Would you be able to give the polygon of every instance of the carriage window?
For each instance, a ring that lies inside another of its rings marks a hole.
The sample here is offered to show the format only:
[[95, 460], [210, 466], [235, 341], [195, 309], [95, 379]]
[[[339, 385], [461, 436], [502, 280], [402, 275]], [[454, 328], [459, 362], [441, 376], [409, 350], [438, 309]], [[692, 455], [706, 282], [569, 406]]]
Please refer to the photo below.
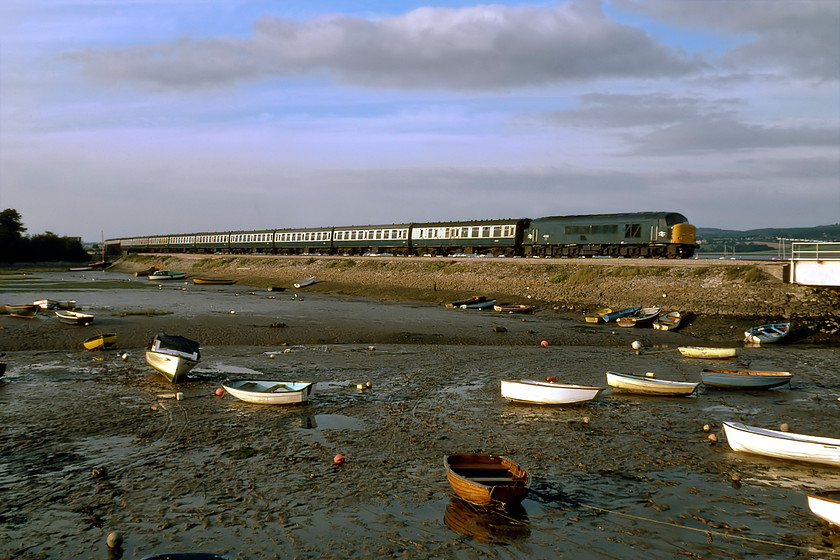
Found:
[[479, 237], [480, 228], [478, 227], [472, 227], [471, 233], [471, 237]]
[[494, 226], [493, 229], [493, 237], [500, 237], [502, 234], [502, 230], [501, 226]]
[[641, 224], [625, 224], [625, 233], [624, 238], [641, 238]]
[[481, 232], [481, 237], [490, 237], [490, 227], [488, 226], [483, 226]]

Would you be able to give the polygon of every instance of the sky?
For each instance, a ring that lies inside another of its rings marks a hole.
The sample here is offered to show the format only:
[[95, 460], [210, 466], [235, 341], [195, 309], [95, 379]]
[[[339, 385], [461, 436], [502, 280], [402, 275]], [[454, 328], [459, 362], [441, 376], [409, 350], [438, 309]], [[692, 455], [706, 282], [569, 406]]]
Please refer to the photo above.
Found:
[[678, 211], [697, 227], [736, 229], [813, 226], [840, 223], [840, 2], [833, 0], [591, 0], [480, 3], [456, 0], [287, 0], [0, 0], [0, 209], [17, 209], [28, 233], [81, 237], [86, 241], [141, 235], [292, 227], [356, 225], [643, 211]]

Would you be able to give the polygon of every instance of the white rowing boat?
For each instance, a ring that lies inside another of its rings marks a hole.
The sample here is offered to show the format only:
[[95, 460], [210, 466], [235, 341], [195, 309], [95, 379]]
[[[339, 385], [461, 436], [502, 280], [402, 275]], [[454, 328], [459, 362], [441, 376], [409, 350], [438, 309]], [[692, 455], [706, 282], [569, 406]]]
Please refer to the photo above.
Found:
[[732, 358], [737, 355], [737, 348], [731, 348], [706, 347], [686, 346], [682, 346], [677, 348], [681, 354], [686, 357], [704, 359], [719, 359]]
[[840, 526], [840, 496], [840, 492], [822, 492], [807, 494], [808, 507], [815, 515], [836, 526]]
[[608, 371], [606, 375], [608, 385], [616, 392], [621, 392], [650, 395], [669, 396], [686, 396], [692, 394], [698, 386], [699, 382], [672, 381], [655, 378], [651, 372], [644, 376]]
[[604, 387], [586, 386], [527, 380], [501, 380], [501, 394], [506, 400], [534, 404], [544, 404], [555, 405], [574, 404], [593, 400], [605, 389]]
[[820, 463], [836, 466], [840, 466], [840, 439], [822, 437], [765, 429], [734, 422], [724, 422], [723, 426], [728, 443], [733, 450], [784, 459]]
[[226, 392], [239, 399], [249, 403], [266, 404], [299, 404], [307, 402], [312, 396], [314, 392], [315, 384], [310, 382], [265, 381], [239, 380], [229, 382], [222, 385]]

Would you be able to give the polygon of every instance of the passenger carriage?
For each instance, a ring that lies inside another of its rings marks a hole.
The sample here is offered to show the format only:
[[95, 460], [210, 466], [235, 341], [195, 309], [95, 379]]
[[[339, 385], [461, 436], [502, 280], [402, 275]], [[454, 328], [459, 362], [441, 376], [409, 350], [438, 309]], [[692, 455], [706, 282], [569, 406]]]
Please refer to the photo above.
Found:
[[521, 245], [523, 227], [526, 220], [520, 219], [505, 219], [462, 222], [413, 223], [411, 232], [411, 244], [414, 255], [451, 255], [460, 253], [467, 254], [491, 254], [495, 256], [517, 256], [521, 253], [516, 249]]
[[385, 224], [383, 225], [354, 226], [336, 227], [333, 232], [333, 241], [332, 245], [334, 254], [343, 255], [343, 254], [358, 255], [367, 253], [374, 254], [382, 254], [405, 255], [409, 254], [411, 224]]
[[203, 232], [195, 235], [195, 251], [199, 253], [211, 254], [216, 253], [227, 253], [230, 249], [230, 243], [229, 245], [230, 235], [228, 232]]
[[252, 230], [250, 231], [233, 231], [229, 233], [229, 249], [231, 253], [268, 253], [272, 252], [274, 246], [273, 242], [274, 230]]
[[332, 236], [333, 232], [331, 227], [324, 228], [307, 228], [275, 230], [274, 233], [273, 252], [276, 254], [328, 254], [331, 252]]

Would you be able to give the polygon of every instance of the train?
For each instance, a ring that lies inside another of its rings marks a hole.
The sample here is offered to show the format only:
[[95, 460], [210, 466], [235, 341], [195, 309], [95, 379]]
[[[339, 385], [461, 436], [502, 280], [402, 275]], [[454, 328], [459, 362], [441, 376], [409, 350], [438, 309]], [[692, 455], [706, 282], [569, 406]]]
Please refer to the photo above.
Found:
[[473, 255], [503, 257], [559, 257], [691, 258], [696, 250], [696, 227], [690, 224], [683, 214], [675, 212], [638, 212], [630, 213], [579, 215], [448, 222], [409, 223], [311, 228], [290, 228], [173, 234], [111, 239], [104, 241], [107, 255], [138, 253], [251, 254], [290, 255], [339, 255], [450, 256]]

